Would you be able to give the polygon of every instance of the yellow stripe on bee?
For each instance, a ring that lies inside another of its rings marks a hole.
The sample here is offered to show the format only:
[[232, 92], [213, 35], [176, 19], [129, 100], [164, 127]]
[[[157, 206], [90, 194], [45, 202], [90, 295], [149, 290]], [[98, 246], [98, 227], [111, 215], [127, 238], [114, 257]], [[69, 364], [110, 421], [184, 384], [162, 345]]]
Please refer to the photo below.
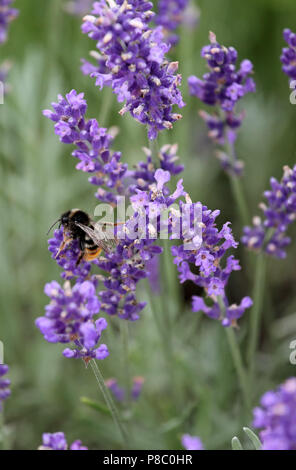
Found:
[[95, 259], [101, 254], [102, 250], [102, 248], [98, 247], [97, 250], [93, 251], [86, 251], [86, 252], [84, 256], [84, 260], [87, 261], [91, 261]]

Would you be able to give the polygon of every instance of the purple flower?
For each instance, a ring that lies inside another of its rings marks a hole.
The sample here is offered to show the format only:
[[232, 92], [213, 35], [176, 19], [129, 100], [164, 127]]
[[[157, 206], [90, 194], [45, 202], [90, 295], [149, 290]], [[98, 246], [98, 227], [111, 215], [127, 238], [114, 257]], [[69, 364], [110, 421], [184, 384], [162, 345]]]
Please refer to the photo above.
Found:
[[237, 114], [236, 109], [237, 102], [248, 93], [255, 91], [255, 84], [253, 80], [250, 76], [253, 72], [253, 67], [251, 62], [247, 59], [242, 61], [239, 68], [237, 70], [237, 51], [232, 47], [227, 48], [218, 43], [214, 34], [210, 32], [210, 45], [205, 46], [201, 52], [201, 56], [206, 59], [209, 70], [209, 72], [203, 75], [202, 79], [192, 76], [188, 77], [188, 82], [190, 93], [209, 106], [216, 107], [217, 113], [213, 115], [201, 110], [200, 114], [208, 126], [210, 138], [221, 145], [229, 145], [229, 153], [219, 153], [218, 156], [224, 169], [235, 174], [240, 174], [242, 170], [242, 162], [237, 160], [234, 149], [234, 144], [236, 137], [237, 130], [241, 125], [244, 115], [243, 113]]
[[133, 384], [131, 392], [132, 399], [137, 401], [142, 391], [143, 385], [145, 380], [143, 377], [139, 376], [133, 378]]
[[4, 43], [5, 42], [7, 38], [8, 28], [10, 23], [17, 17], [19, 13], [17, 9], [10, 7], [14, 0], [0, 0], [0, 44]]
[[296, 450], [296, 378], [292, 377], [287, 380], [275, 390], [266, 392], [261, 398], [260, 403], [261, 406], [254, 409], [254, 417], [253, 426], [261, 430], [260, 435], [263, 450]]
[[125, 390], [121, 387], [118, 384], [117, 380], [113, 378], [109, 379], [105, 382], [106, 385], [112, 393], [115, 399], [120, 402], [125, 400]]
[[296, 164], [293, 169], [286, 166], [284, 168], [284, 173], [281, 181], [277, 181], [274, 177], [270, 181], [271, 189], [263, 193], [268, 202], [260, 204], [264, 217], [263, 222], [260, 217], [253, 218], [253, 226], [244, 227], [244, 234], [242, 238], [242, 242], [248, 249], [256, 251], [263, 251], [269, 255], [279, 258], [284, 258], [286, 255], [285, 247], [289, 245], [291, 240], [286, 234], [288, 227], [296, 218]]
[[10, 388], [10, 380], [3, 377], [9, 372], [9, 368], [7, 365], [1, 364], [0, 365], [0, 411], [1, 413], [3, 401], [4, 402], [11, 394]]
[[[192, 249], [186, 249], [185, 244], [172, 247], [172, 253], [179, 272], [179, 278], [181, 283], [191, 281], [198, 286], [203, 288], [206, 295], [209, 299], [210, 303], [206, 303], [202, 297], [196, 296], [192, 297], [192, 308], [194, 312], [202, 311], [211, 318], [220, 320], [223, 326], [227, 327], [232, 325], [235, 326], [237, 319], [241, 317], [246, 309], [252, 305], [252, 300], [248, 297], [243, 298], [240, 304], [229, 304], [225, 291], [231, 273], [241, 269], [238, 260], [232, 255], [227, 254], [229, 249], [237, 248], [238, 244], [234, 239], [229, 223], [224, 224], [221, 230], [218, 229], [215, 220], [221, 211], [210, 211], [206, 206], [202, 206], [200, 226], [202, 231], [201, 235], [202, 243], [197, 245], [194, 242], [194, 234], [187, 237], [188, 242], [193, 235], [192, 241]], [[197, 266], [198, 270], [192, 271], [193, 266]], [[220, 304], [219, 298], [223, 303], [223, 311]]]
[[[37, 449], [40, 450], [68, 450], [68, 446], [66, 438], [64, 433], [62, 432], [57, 432], [55, 433], [44, 433], [42, 437], [43, 443], [42, 441], [42, 445]], [[83, 443], [79, 440], [77, 440], [72, 443], [69, 450], [87, 450], [89, 449], [81, 444]]]
[[293, 80], [296, 80], [296, 34], [289, 29], [284, 29], [283, 34], [284, 39], [289, 46], [282, 49], [282, 54], [280, 58], [282, 65], [282, 69], [285, 74]]
[[76, 166], [77, 169], [90, 174], [89, 181], [93, 185], [98, 186], [96, 196], [101, 202], [116, 203], [115, 189], [117, 194], [124, 194], [123, 178], [127, 170], [127, 165], [120, 162], [121, 154], [118, 152], [111, 152], [110, 147], [113, 141], [113, 137], [107, 133], [107, 129], [99, 127], [98, 122], [94, 119], [86, 120], [85, 117], [87, 106], [83, 93], [77, 93], [74, 89], [64, 97], [60, 95], [58, 97], [58, 103], [52, 103], [53, 111], [47, 109], [42, 113], [48, 118], [55, 122], [55, 132], [59, 137], [61, 142], [68, 144], [74, 144], [76, 148], [71, 154], [80, 161]]
[[91, 263], [83, 261], [77, 266], [77, 262], [80, 252], [79, 244], [78, 240], [74, 240], [70, 243], [66, 245], [64, 249], [60, 251], [60, 247], [63, 241], [63, 228], [55, 230], [52, 238], [48, 240], [48, 249], [52, 254], [52, 258], [56, 260], [59, 266], [63, 268], [61, 275], [64, 279], [69, 280], [76, 277], [78, 281], [82, 282], [88, 278], [90, 273], [91, 267]]
[[66, 281], [62, 288], [55, 280], [45, 286], [45, 293], [51, 300], [50, 304], [46, 306], [45, 316], [37, 318], [36, 325], [40, 330], [46, 340], [53, 343], [73, 343], [74, 349], [65, 349], [63, 353], [65, 357], [83, 358], [87, 362], [90, 358], [105, 359], [109, 354], [107, 347], [103, 344], [97, 346], [101, 336], [102, 331], [107, 328], [107, 323], [104, 318], [100, 318], [94, 321], [94, 316], [98, 314], [100, 310], [100, 303], [96, 294], [96, 281], [85, 281], [81, 283], [76, 283], [72, 288], [69, 281]]
[[[119, 386], [117, 379], [113, 378], [109, 379], [105, 382], [105, 383], [117, 401], [122, 402], [126, 399], [126, 390]], [[131, 391], [131, 398], [136, 401], [139, 397], [141, 393], [144, 381], [144, 377], [133, 377], [133, 383]]]
[[182, 437], [182, 446], [187, 450], [204, 450], [202, 442], [200, 438], [196, 436], [192, 436], [188, 434], [184, 434]]
[[189, 0], [158, 0], [158, 4], [157, 6], [158, 12], [155, 18], [155, 22], [158, 26], [162, 26], [164, 31], [165, 36], [167, 36], [167, 41], [173, 46], [177, 44], [179, 40], [178, 36], [174, 32], [178, 27], [184, 20], [185, 11], [188, 6]]
[[178, 63], [174, 62], [170, 63], [166, 60], [165, 55], [170, 47], [164, 42], [161, 28], [151, 29], [149, 23], [155, 14], [150, 10], [152, 3], [138, 0], [120, 0], [109, 2], [102, 0], [94, 3], [92, 14], [85, 17], [81, 30], [96, 42], [96, 46], [100, 53], [105, 59], [106, 72], [94, 71], [87, 66], [91, 76], [96, 77], [96, 83], [101, 89], [105, 86], [111, 86], [119, 102], [125, 103], [120, 112], [121, 115], [128, 112], [137, 120], [147, 126], [149, 139], [155, 139], [159, 131], [172, 128], [174, 122], [182, 116], [173, 112], [173, 106], [183, 107], [184, 103], [179, 88], [181, 81], [181, 76], [177, 74]]

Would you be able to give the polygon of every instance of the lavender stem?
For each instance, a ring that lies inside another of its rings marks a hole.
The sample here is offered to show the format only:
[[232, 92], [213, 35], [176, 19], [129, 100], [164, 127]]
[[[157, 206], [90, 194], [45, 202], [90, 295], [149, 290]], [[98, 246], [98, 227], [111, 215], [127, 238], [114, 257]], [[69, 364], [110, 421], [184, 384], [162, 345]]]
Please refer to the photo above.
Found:
[[[225, 330], [229, 346], [233, 361], [239, 381], [241, 390], [242, 392], [245, 405], [248, 410], [251, 408], [250, 397], [248, 383], [246, 371], [244, 366], [240, 350], [235, 334], [232, 327], [226, 327]], [[223, 299], [220, 297], [218, 297], [218, 302], [220, 306], [221, 312], [224, 313], [225, 309], [225, 305]]]
[[254, 303], [253, 307], [250, 313], [250, 335], [248, 349], [249, 377], [250, 383], [252, 383], [253, 375], [254, 374], [255, 356], [256, 351], [258, 342], [260, 325], [262, 307], [263, 303], [264, 295], [265, 282], [266, 270], [266, 260], [264, 252], [257, 255], [255, 275], [253, 299]]
[[110, 394], [108, 389], [105, 384], [103, 376], [101, 372], [95, 359], [92, 359], [90, 362], [91, 367], [99, 386], [113, 419], [115, 424], [119, 431], [122, 438], [124, 444], [127, 449], [128, 447], [128, 435], [119, 415], [117, 408]]

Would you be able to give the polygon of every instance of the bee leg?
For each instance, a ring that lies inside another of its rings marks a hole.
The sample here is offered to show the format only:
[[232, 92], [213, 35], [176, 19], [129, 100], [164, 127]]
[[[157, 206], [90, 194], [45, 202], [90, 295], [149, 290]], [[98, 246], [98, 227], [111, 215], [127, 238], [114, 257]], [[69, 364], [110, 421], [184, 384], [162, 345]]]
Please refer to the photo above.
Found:
[[55, 260], [65, 248], [71, 241], [72, 239], [68, 237], [64, 237], [64, 239], [60, 246], [56, 255], [55, 256]]
[[83, 240], [80, 240], [80, 250], [81, 250], [77, 260], [76, 262], [76, 266], [78, 266], [81, 262], [85, 254], [85, 245]]

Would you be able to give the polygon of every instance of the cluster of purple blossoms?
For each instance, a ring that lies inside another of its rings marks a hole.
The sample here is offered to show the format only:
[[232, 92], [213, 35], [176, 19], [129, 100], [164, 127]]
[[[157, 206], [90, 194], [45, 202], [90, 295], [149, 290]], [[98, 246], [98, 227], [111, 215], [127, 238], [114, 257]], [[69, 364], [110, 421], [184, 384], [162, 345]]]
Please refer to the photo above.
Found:
[[158, 0], [158, 10], [157, 15], [155, 18], [155, 22], [158, 26], [162, 26], [164, 31], [164, 35], [166, 36], [169, 43], [173, 46], [177, 44], [179, 40], [178, 36], [175, 31], [183, 21], [184, 13], [189, 4], [189, 0]]
[[[172, 145], [164, 145], [156, 155], [152, 156], [151, 150], [147, 148], [143, 148], [146, 157], [146, 161], [141, 161], [136, 164], [135, 168], [129, 172], [129, 176], [134, 180], [134, 186], [131, 187], [131, 191], [134, 192], [138, 189], [144, 190], [148, 190], [150, 185], [154, 182], [155, 171], [159, 168], [170, 173], [171, 175], [175, 176], [179, 174], [184, 170], [184, 166], [178, 163], [179, 158], [177, 154], [178, 148], [178, 144]], [[157, 157], [157, 161], [153, 160]]]
[[58, 99], [58, 103], [51, 103], [54, 111], [46, 110], [42, 113], [55, 123], [55, 132], [59, 137], [61, 142], [68, 144], [75, 144], [76, 148], [71, 154], [80, 161], [75, 168], [91, 175], [89, 179], [90, 183], [99, 187], [96, 196], [101, 202], [116, 203], [116, 195], [111, 190], [115, 188], [118, 195], [125, 194], [125, 189], [122, 183], [122, 179], [126, 172], [128, 166], [120, 161], [121, 156], [120, 152], [110, 152], [110, 146], [113, 141], [113, 137], [107, 133], [107, 129], [100, 127], [96, 119], [85, 120], [85, 116], [87, 107], [83, 92], [78, 94], [74, 89], [65, 98], [59, 94]]
[[[122, 402], [125, 400], [126, 396], [126, 392], [123, 388], [119, 386], [117, 379], [113, 378], [109, 379], [105, 382], [106, 385], [112, 393], [112, 394], [117, 401]], [[138, 376], [133, 378], [133, 384], [131, 390], [131, 399], [137, 401], [142, 391], [143, 384], [144, 382], [144, 378], [140, 376]]]
[[196, 243], [192, 238], [193, 249], [185, 249], [185, 244], [172, 247], [172, 253], [174, 257], [174, 262], [177, 266], [179, 273], [180, 282], [191, 281], [205, 290], [206, 296], [212, 301], [209, 306], [201, 296], [193, 296], [192, 302], [192, 307], [194, 312], [202, 311], [211, 318], [220, 320], [225, 327], [236, 325], [236, 321], [243, 315], [244, 311], [252, 305], [252, 300], [248, 297], [244, 297], [239, 305], [235, 304], [230, 304], [224, 291], [231, 273], [241, 269], [239, 262], [233, 255], [228, 255], [222, 266], [222, 262], [228, 250], [232, 248], [237, 248], [238, 244], [234, 239], [228, 222], [224, 224], [221, 230], [217, 228], [215, 220], [220, 213], [219, 210], [211, 211], [206, 206], [202, 206], [201, 221], [201, 243]]
[[282, 69], [285, 74], [293, 80], [296, 80], [296, 34], [289, 29], [285, 29], [283, 32], [284, 41], [285, 40], [289, 46], [282, 49], [282, 54], [280, 59], [282, 63]]
[[204, 448], [202, 442], [200, 438], [196, 436], [192, 436], [188, 434], [184, 434], [182, 437], [182, 445], [184, 449], [189, 450], [204, 450]]
[[[42, 437], [42, 444], [43, 445], [39, 446], [38, 450], [68, 450], [68, 444], [64, 433], [62, 432], [57, 432], [55, 433], [44, 433]], [[84, 446], [80, 440], [75, 440], [70, 446], [69, 450], [88, 450], [88, 448]]]
[[97, 346], [103, 330], [108, 326], [105, 318], [93, 319], [100, 312], [100, 303], [96, 294], [96, 281], [85, 281], [81, 283], [76, 283], [72, 288], [69, 281], [66, 281], [62, 288], [55, 280], [45, 285], [45, 294], [51, 299], [50, 303], [46, 306], [45, 316], [37, 318], [36, 325], [44, 336], [47, 341], [53, 343], [73, 343], [74, 349], [66, 348], [62, 354], [66, 357], [83, 358], [87, 363], [91, 358], [101, 359], [105, 359], [109, 354], [107, 346], [104, 344]]
[[96, 78], [96, 84], [101, 89], [105, 86], [111, 86], [119, 102], [125, 103], [119, 114], [129, 112], [137, 120], [147, 126], [149, 139], [154, 140], [160, 130], [172, 128], [174, 122], [180, 119], [181, 115], [173, 112], [173, 106], [183, 107], [184, 103], [179, 88], [181, 77], [177, 72], [178, 62], [168, 62], [165, 55], [171, 47], [164, 42], [161, 26], [151, 30], [149, 24], [155, 14], [149, 9], [153, 6], [150, 2], [137, 0], [101, 0], [93, 4], [92, 15], [85, 16], [81, 31], [86, 34], [96, 42], [96, 46], [100, 54], [98, 58], [99, 65], [97, 69], [84, 62], [83, 71]]
[[242, 61], [238, 70], [236, 68], [238, 53], [233, 47], [226, 48], [217, 42], [215, 34], [210, 33], [210, 45], [205, 46], [202, 50], [201, 56], [207, 60], [209, 71], [200, 79], [195, 76], [189, 76], [188, 81], [190, 93], [195, 96], [207, 105], [216, 107], [218, 113], [210, 114], [204, 111], [199, 112], [201, 116], [205, 121], [209, 130], [209, 137], [216, 142], [229, 148], [228, 153], [218, 154], [224, 169], [236, 174], [240, 174], [242, 170], [242, 162], [238, 161], [235, 154], [234, 147], [237, 130], [241, 125], [245, 113], [236, 113], [236, 106], [239, 100], [248, 93], [255, 91], [255, 85], [254, 81], [250, 76], [253, 71], [253, 64], [247, 59]]
[[18, 10], [14, 8], [10, 7], [14, 0], [0, 0], [0, 44], [4, 43], [6, 41], [9, 24], [18, 16]]
[[292, 377], [287, 380], [274, 391], [269, 391], [264, 394], [260, 401], [261, 406], [254, 409], [254, 417], [253, 426], [261, 430], [260, 435], [263, 450], [296, 450], [296, 378]]
[[10, 396], [11, 392], [9, 386], [10, 388], [10, 380], [4, 377], [7, 373], [9, 371], [9, 367], [6, 365], [2, 364], [2, 366], [0, 363], [0, 413], [2, 409], [2, 404], [4, 400], [5, 400]]
[[[78, 94], [73, 90], [64, 98], [60, 95], [57, 103], [52, 103], [54, 112], [47, 110], [43, 113], [55, 123], [55, 131], [62, 142], [69, 144], [75, 144], [76, 148], [72, 155], [79, 160], [76, 168], [90, 174], [89, 182], [99, 187], [96, 196], [100, 201], [116, 204], [118, 196], [134, 197], [140, 201], [142, 193], [144, 202], [148, 201], [149, 186], [154, 185], [154, 189], [161, 200], [162, 188], [166, 196], [169, 196], [169, 189], [163, 184], [159, 184], [159, 191], [155, 185], [156, 167], [152, 160], [150, 151], [146, 150], [147, 161], [139, 163], [133, 170], [129, 170], [120, 160], [121, 154], [110, 150], [112, 138], [105, 129], [100, 128], [96, 120], [86, 120], [85, 115], [87, 106], [82, 94]], [[137, 301], [135, 295], [136, 286], [139, 280], [150, 275], [145, 266], [150, 260], [161, 252], [161, 248], [155, 245], [155, 239], [143, 239], [137, 244], [133, 238], [129, 238], [128, 233], [118, 241], [116, 247], [112, 253], [105, 253], [105, 257], [90, 263], [82, 262], [76, 267], [79, 250], [78, 244], [74, 241], [58, 254], [63, 236], [63, 228], [55, 231], [54, 236], [49, 242], [49, 248], [53, 256], [64, 270], [62, 276], [66, 279], [76, 278], [80, 282], [87, 279], [90, 275], [91, 265], [97, 265], [106, 275], [98, 277], [105, 289], [99, 292], [101, 303], [101, 311], [125, 319], [136, 320], [145, 303]], [[177, 164], [177, 146], [163, 146], [159, 153], [159, 171], [165, 173], [167, 182], [172, 174], [177, 175], [182, 171], [183, 167]], [[157, 173], [160, 178], [163, 173]]]
[[292, 169], [287, 166], [284, 167], [284, 173], [281, 181], [277, 181], [274, 177], [270, 179], [271, 190], [263, 192], [268, 204], [261, 203], [260, 206], [263, 212], [265, 218], [263, 222], [260, 217], [254, 217], [253, 222], [253, 226], [244, 227], [244, 234], [242, 238], [242, 243], [247, 246], [250, 250], [259, 251], [263, 251], [268, 254], [283, 259], [286, 255], [285, 248], [292, 241], [286, 234], [288, 227], [296, 218], [296, 164]]

